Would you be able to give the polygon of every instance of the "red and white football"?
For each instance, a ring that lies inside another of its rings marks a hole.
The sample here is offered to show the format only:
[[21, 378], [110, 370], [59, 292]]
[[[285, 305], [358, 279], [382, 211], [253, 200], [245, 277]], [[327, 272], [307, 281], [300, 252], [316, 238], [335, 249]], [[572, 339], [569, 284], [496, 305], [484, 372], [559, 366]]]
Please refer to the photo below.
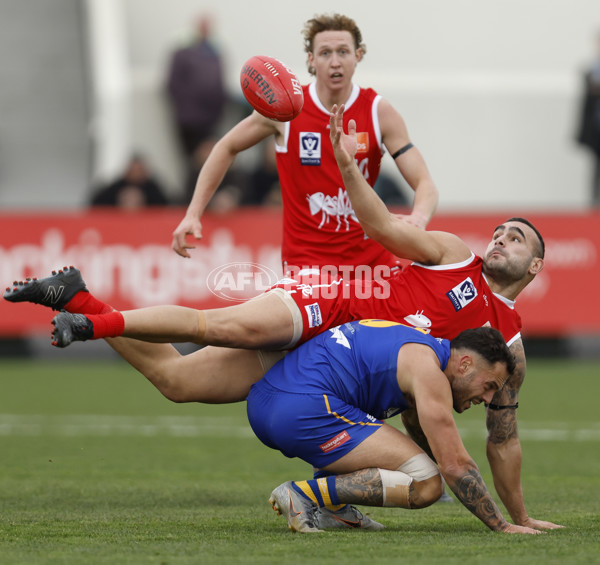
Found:
[[240, 76], [240, 80], [242, 91], [246, 99], [253, 108], [265, 117], [283, 122], [291, 121], [300, 113], [304, 100], [302, 88], [296, 76], [290, 68], [282, 62], [272, 57], [264, 56], [253, 56], [243, 65]]

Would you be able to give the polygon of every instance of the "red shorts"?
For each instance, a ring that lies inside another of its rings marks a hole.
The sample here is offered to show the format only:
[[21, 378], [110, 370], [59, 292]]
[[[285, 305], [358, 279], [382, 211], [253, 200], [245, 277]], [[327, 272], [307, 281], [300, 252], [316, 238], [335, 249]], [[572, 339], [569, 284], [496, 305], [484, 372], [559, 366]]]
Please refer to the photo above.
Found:
[[[389, 293], [389, 285], [385, 279], [377, 280], [357, 280], [347, 281], [339, 277], [333, 277], [321, 274], [314, 274], [279, 281], [268, 290], [281, 289], [294, 301], [302, 318], [301, 329], [290, 345], [291, 349], [330, 328], [361, 318], [376, 317], [377, 308], [372, 299], [385, 297], [385, 292]], [[354, 314], [360, 312], [360, 317]]]

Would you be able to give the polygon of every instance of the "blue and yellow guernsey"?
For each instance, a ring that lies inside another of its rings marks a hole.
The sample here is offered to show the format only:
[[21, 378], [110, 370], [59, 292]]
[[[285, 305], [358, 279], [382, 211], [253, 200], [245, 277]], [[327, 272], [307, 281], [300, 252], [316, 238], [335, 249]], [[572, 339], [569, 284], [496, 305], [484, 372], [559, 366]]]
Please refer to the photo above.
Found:
[[272, 389], [295, 393], [333, 395], [379, 419], [386, 419], [410, 407], [397, 382], [397, 359], [400, 348], [407, 343], [420, 343], [431, 347], [439, 359], [441, 368], [445, 370], [450, 354], [450, 341], [434, 338], [418, 329], [392, 322], [380, 320], [362, 320], [344, 324], [324, 332], [292, 351], [269, 371], [263, 379]]

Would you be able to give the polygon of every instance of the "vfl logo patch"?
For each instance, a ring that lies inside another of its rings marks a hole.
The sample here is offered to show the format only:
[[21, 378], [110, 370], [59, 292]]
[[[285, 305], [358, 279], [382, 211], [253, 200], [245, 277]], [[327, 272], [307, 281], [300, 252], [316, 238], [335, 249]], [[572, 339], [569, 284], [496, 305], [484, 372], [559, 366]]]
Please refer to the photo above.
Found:
[[452, 303], [455, 310], [458, 311], [466, 306], [475, 299], [477, 295], [477, 291], [470, 277], [468, 277], [446, 294]]
[[321, 162], [321, 133], [317, 132], [300, 132], [300, 141], [299, 154], [301, 165], [320, 166]]
[[319, 326], [323, 324], [321, 311], [317, 302], [313, 304], [304, 306], [307, 313], [309, 327], [311, 328]]
[[368, 132], [357, 132], [357, 153], [367, 153], [369, 150], [369, 137]]
[[325, 453], [327, 453], [333, 450], [342, 445], [350, 439], [350, 437], [347, 431], [343, 431], [330, 440], [320, 445], [320, 449]]

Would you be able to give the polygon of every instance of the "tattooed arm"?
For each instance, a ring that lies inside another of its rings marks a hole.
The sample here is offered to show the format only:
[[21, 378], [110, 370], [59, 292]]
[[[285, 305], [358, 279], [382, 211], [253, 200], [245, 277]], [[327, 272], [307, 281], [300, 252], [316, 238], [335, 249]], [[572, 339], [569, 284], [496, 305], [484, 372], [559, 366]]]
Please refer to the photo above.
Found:
[[[521, 474], [522, 454], [517, 425], [517, 409], [512, 407], [497, 409], [488, 408], [486, 420], [488, 432], [486, 449], [496, 491], [516, 524], [535, 528], [550, 529], [561, 527], [553, 523], [533, 519], [529, 517], [525, 508], [521, 483]], [[517, 365], [515, 372], [502, 389], [494, 395], [492, 405], [501, 406], [513, 406], [517, 404], [519, 391], [523, 383], [526, 370], [526, 362], [522, 340], [518, 339], [510, 348], [515, 358]]]
[[409, 345], [402, 346], [398, 359], [398, 380], [402, 390], [413, 396], [420, 426], [426, 438], [444, 479], [462, 504], [492, 530], [514, 533], [540, 533], [532, 529], [508, 523], [492, 498], [482, 478], [478, 468], [464, 446], [453, 418], [453, 397], [449, 379], [438, 368], [432, 369], [418, 353], [413, 346]]

